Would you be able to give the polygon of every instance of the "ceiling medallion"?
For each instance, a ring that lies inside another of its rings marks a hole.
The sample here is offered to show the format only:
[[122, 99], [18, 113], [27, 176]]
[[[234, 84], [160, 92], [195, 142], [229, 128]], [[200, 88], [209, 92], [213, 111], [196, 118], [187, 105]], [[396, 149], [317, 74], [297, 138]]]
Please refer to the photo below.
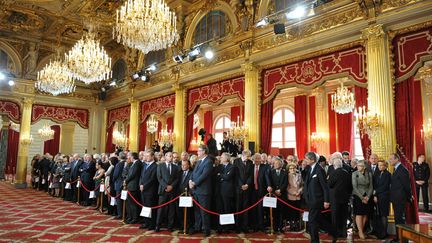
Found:
[[34, 86], [39, 90], [43, 92], [52, 94], [54, 96], [61, 94], [67, 94], [71, 93], [75, 91], [75, 83], [73, 78], [66, 64], [61, 61], [60, 59], [56, 59], [45, 66], [42, 70], [37, 73], [37, 80]]
[[87, 84], [104, 80], [108, 79], [112, 77], [111, 63], [111, 59], [108, 55], [104, 48], [96, 38], [96, 34], [93, 32], [90, 26], [89, 32], [82, 37], [72, 48], [66, 56], [65, 54], [66, 59], [65, 59], [71, 72], [73, 77]]
[[146, 54], [151, 51], [165, 49], [178, 41], [179, 37], [176, 27], [176, 16], [174, 12], [171, 12], [167, 4], [162, 0], [127, 0], [116, 12], [116, 23], [113, 32], [113, 38], [117, 40], [117, 42], [139, 50]]

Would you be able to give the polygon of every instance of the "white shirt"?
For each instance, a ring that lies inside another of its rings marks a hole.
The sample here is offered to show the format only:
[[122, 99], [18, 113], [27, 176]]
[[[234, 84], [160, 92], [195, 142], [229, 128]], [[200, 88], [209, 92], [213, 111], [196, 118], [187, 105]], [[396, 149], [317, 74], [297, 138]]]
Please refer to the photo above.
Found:
[[316, 166], [317, 163], [313, 163], [315, 164], [311, 165], [311, 170], [310, 174], [312, 174], [315, 166]]

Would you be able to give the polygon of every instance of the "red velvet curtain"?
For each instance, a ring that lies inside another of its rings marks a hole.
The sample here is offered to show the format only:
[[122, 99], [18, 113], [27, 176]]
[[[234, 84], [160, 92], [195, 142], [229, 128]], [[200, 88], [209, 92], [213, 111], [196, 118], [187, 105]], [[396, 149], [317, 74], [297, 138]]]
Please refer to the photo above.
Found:
[[48, 153], [54, 156], [58, 153], [59, 153], [60, 135], [60, 130], [61, 130], [59, 125], [52, 125], [50, 128], [55, 131], [53, 139], [48, 140], [44, 142], [44, 154]]
[[194, 133], [193, 124], [194, 115], [193, 113], [187, 116], [186, 125], [186, 150], [189, 151], [190, 151], [190, 145], [193, 138]]
[[166, 129], [164, 128], [166, 127], [162, 128], [162, 122], [158, 120], [158, 126], [157, 133], [159, 138], [160, 132], [161, 134], [162, 129]]
[[106, 153], [111, 153], [115, 151], [115, 145], [113, 143], [113, 131], [115, 123], [111, 123], [113, 124], [107, 129], [107, 136], [105, 150]]
[[333, 153], [337, 151], [337, 147], [336, 143], [337, 139], [337, 135], [335, 131], [336, 131], [336, 113], [332, 110], [331, 105], [331, 94], [328, 94], [328, 105], [329, 123], [329, 143], [330, 153]]
[[[316, 97], [314, 96], [310, 96], [309, 99], [309, 115], [310, 135], [312, 135], [312, 133], [316, 132]], [[316, 152], [316, 147], [315, 147], [311, 144], [310, 148], [312, 149], [310, 150]]]
[[423, 122], [423, 110], [421, 90], [421, 82], [419, 81], [414, 81], [413, 87], [414, 91], [413, 98], [412, 103], [413, 101], [413, 112], [412, 116], [414, 128], [415, 135], [416, 151], [416, 161], [418, 156], [422, 154], [424, 155], [425, 153], [425, 145], [424, 140], [421, 133]]
[[166, 123], [167, 121], [167, 128], [168, 132], [171, 131], [173, 131], [173, 128], [174, 124], [173, 117], [168, 117]]
[[[204, 114], [204, 129], [206, 130], [206, 134], [213, 133], [212, 131], [213, 123], [213, 115], [212, 111], [206, 111]], [[204, 140], [205, 143], [207, 143], [208, 137], [207, 139], [207, 135]]]
[[[355, 86], [355, 90], [356, 108], [365, 106], [366, 110], [368, 106], [367, 101], [367, 88], [363, 88], [358, 86]], [[363, 155], [367, 161], [371, 153], [370, 149], [370, 145], [371, 143], [369, 138], [367, 134], [364, 134], [361, 138], [361, 143]], [[358, 128], [353, 128], [356, 129]]]
[[297, 155], [299, 159], [303, 159], [306, 152], [307, 152], [308, 147], [307, 140], [308, 142], [307, 123], [307, 97], [304, 95], [300, 96], [296, 96], [294, 99], [295, 126], [296, 134], [296, 145]]
[[16, 174], [17, 157], [18, 155], [19, 137], [20, 133], [13, 130], [9, 126], [8, 133], [8, 137], [7, 154], [6, 161], [5, 174]]
[[[401, 163], [409, 170], [411, 182], [411, 188], [415, 198], [414, 202], [416, 202], [417, 195], [416, 194], [412, 165], [410, 161], [413, 157], [413, 148], [415, 123], [413, 113], [420, 108], [414, 107], [414, 96], [418, 95], [421, 96], [421, 94], [415, 94], [415, 87], [414, 76], [408, 79], [395, 85], [395, 107], [398, 109], [395, 109], [396, 133], [396, 137], [397, 143], [402, 150], [404, 155], [401, 156]], [[406, 220], [408, 224], [414, 224], [419, 222], [418, 213], [418, 208], [417, 203], [409, 203], [406, 208]]]
[[147, 134], [147, 126], [146, 121], [145, 121], [140, 124], [139, 133], [139, 151], [143, 151], [145, 150]]
[[337, 120], [338, 148], [339, 151], [348, 151], [351, 155], [353, 152], [353, 141], [354, 137], [353, 130], [353, 113], [351, 112], [347, 114], [337, 114]]
[[272, 134], [273, 112], [273, 100], [271, 100], [266, 103], [262, 104], [261, 109], [261, 146], [262, 152], [264, 152], [268, 154], [270, 154], [271, 150], [272, 138]]
[[236, 122], [239, 121], [242, 125], [242, 122], [244, 117], [242, 116], [241, 115], [241, 111], [240, 106], [233, 106], [235, 107], [231, 107], [231, 115], [230, 117], [232, 122]]

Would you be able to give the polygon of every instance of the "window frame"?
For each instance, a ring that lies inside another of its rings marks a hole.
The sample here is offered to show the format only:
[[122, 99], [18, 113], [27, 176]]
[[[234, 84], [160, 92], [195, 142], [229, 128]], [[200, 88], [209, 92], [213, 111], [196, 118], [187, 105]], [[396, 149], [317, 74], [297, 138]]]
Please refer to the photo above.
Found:
[[[293, 115], [295, 117], [294, 109], [288, 106], [282, 106], [275, 109], [274, 108], [273, 114], [272, 131], [271, 129], [272, 135], [272, 139], [271, 143], [274, 148], [273, 144], [276, 143], [281, 143], [282, 146], [278, 147], [281, 148], [292, 148], [287, 146], [288, 142], [289, 143], [295, 142], [293, 143], [296, 144], [295, 134], [293, 140], [287, 140], [286, 135], [286, 129], [289, 128], [293, 127], [295, 132], [295, 120], [293, 121], [285, 121], [285, 111], [290, 111]], [[274, 141], [273, 130], [275, 128], [282, 128], [282, 141]], [[282, 114], [282, 122], [280, 123], [274, 123], [274, 118], [275, 114], [280, 111]], [[294, 148], [296, 147], [295, 145]]]

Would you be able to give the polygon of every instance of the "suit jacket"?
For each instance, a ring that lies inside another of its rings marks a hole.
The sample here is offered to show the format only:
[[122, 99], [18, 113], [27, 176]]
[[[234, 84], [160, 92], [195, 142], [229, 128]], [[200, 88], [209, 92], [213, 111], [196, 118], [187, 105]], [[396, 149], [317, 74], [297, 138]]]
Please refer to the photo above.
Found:
[[175, 193], [179, 180], [178, 168], [176, 165], [171, 163], [171, 174], [167, 167], [167, 163], [163, 163], [159, 164], [157, 168], [157, 178], [159, 183], [158, 192], [159, 195], [162, 195], [166, 193], [165, 190], [169, 184], [170, 185], [174, 188], [173, 189], [170, 193]]
[[209, 155], [217, 156], [218, 155], [217, 144], [216, 140], [213, 138], [212, 138], [207, 141], [207, 146], [209, 150]]
[[323, 208], [324, 202], [330, 202], [329, 189], [325, 177], [325, 172], [319, 163], [315, 163], [317, 164], [313, 167], [313, 169], [311, 173], [312, 166], [305, 172], [305, 181], [304, 194], [307, 204], [309, 208], [314, 208], [319, 209]]
[[253, 164], [251, 160], [247, 160], [245, 165], [241, 158], [234, 160], [234, 164], [237, 168], [236, 189], [241, 192], [241, 186], [247, 184], [249, 188], [248, 187], [248, 191], [252, 188], [253, 184], [253, 182], [254, 176], [253, 178], [254, 169]]
[[112, 179], [113, 182], [114, 180], [114, 189], [117, 193], [121, 191], [122, 189], [122, 185], [123, 181], [122, 174], [124, 167], [125, 162], [124, 160], [119, 162], [115, 165], [113, 174]]
[[365, 170], [364, 174], [359, 171], [357, 171], [353, 172], [352, 176], [353, 194], [354, 195], [361, 199], [365, 196], [371, 197], [373, 193], [373, 179], [372, 174], [369, 170]]
[[379, 173], [374, 173], [374, 194], [378, 199], [378, 206], [380, 214], [383, 215], [387, 216], [389, 214], [390, 200], [390, 192], [391, 174], [386, 170], [381, 173], [377, 168], [378, 172]]
[[[267, 192], [267, 188], [270, 184], [271, 186], [270, 177], [269, 166], [264, 164], [260, 164], [259, 166], [257, 182], [258, 182], [258, 193], [260, 196], [264, 196]], [[253, 170], [252, 179], [253, 181], [252, 190], [255, 190], [255, 179], [254, 181], [255, 175], [255, 165], [253, 165]]]
[[400, 164], [394, 172], [391, 177], [391, 182], [390, 199], [392, 203], [397, 204], [395, 203], [404, 204], [411, 199], [412, 193], [410, 183], [410, 175], [408, 170], [401, 164]]
[[279, 189], [282, 195], [281, 198], [284, 199], [285, 199], [287, 194], [288, 180], [288, 174], [286, 170], [281, 168], [280, 171], [279, 175], [278, 177], [276, 169], [272, 169], [270, 173], [270, 186], [272, 187], [273, 191], [274, 192]]
[[80, 169], [81, 175], [81, 180], [85, 183], [89, 183], [93, 182], [93, 178], [95, 174], [96, 170], [95, 166], [95, 162], [91, 161], [87, 162], [85, 162], [81, 163]]
[[157, 195], [158, 191], [158, 186], [159, 184], [157, 176], [157, 169], [158, 165], [154, 161], [151, 165], [146, 168], [146, 164], [144, 162], [141, 172], [139, 183], [141, 185], [143, 185], [143, 189], [142, 194], [145, 195]]
[[237, 169], [235, 166], [230, 163], [229, 162], [226, 166], [222, 164], [218, 166], [220, 167], [220, 172], [218, 176], [218, 180], [219, 188], [218, 186], [219, 192], [219, 194], [224, 197], [234, 197], [235, 195], [235, 181], [236, 177]]
[[130, 191], [138, 191], [139, 189], [139, 182], [142, 165], [141, 161], [137, 160], [133, 162], [128, 172], [128, 174], [125, 180], [125, 181], [127, 185], [127, 190]]
[[351, 195], [352, 187], [352, 181], [351, 176], [348, 171], [347, 171], [343, 168], [339, 168], [335, 170], [329, 175], [328, 184], [330, 191], [330, 200], [331, 204], [337, 203], [340, 204], [344, 203], [348, 203], [349, 199]]
[[179, 194], [183, 193], [186, 187], [187, 191], [189, 191], [189, 181], [191, 177], [192, 173], [192, 171], [190, 168], [185, 177], [183, 176], [184, 172], [185, 171], [180, 170], [179, 173], [179, 181], [177, 189], [178, 193]]
[[82, 160], [79, 160], [72, 162], [71, 167], [71, 180], [73, 181], [77, 179], [79, 175], [80, 175], [79, 170], [80, 167], [83, 162]]
[[191, 180], [195, 183], [195, 188], [193, 189], [193, 193], [197, 195], [211, 195], [212, 185], [212, 179], [211, 175], [213, 171], [213, 163], [212, 159], [208, 156], [207, 156], [202, 160], [198, 161], [197, 165], [195, 167], [191, 176]]
[[[344, 162], [342, 164], [342, 168], [346, 170], [350, 175], [354, 172], [353, 171], [352, 167]], [[329, 174], [330, 175], [333, 171], [335, 171], [333, 164], [332, 166], [331, 164], [328, 168], [326, 174], [328, 179]]]

